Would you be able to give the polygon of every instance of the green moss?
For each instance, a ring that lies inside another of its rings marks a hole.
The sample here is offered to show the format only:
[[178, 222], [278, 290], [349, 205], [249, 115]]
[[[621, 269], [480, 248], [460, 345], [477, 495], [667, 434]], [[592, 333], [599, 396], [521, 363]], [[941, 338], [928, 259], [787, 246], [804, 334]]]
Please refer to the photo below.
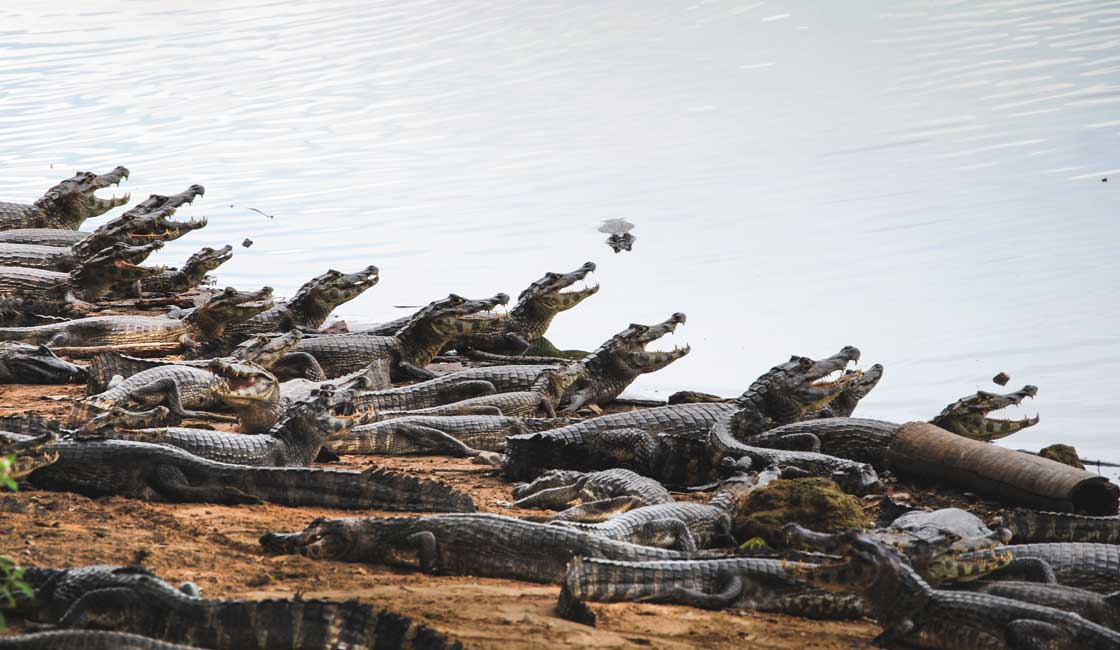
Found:
[[824, 478], [805, 478], [789, 480], [777, 480], [762, 488], [754, 490], [749, 496], [745, 506], [736, 517], [735, 532], [737, 539], [761, 538], [771, 545], [785, 545], [780, 529], [787, 523], [797, 523], [817, 532], [834, 532], [856, 528], [865, 528], [871, 525], [861, 506], [860, 500], [841, 491], [834, 481]]
[[1075, 448], [1069, 445], [1061, 444], [1054, 444], [1042, 449], [1039, 453], [1039, 456], [1067, 465], [1084, 470], [1084, 465], [1080, 462], [1079, 456]]
[[559, 350], [547, 339], [543, 337], [532, 342], [529, 348], [524, 354], [527, 356], [541, 356], [556, 357], [574, 360], [578, 360], [583, 358], [589, 353], [579, 350]]

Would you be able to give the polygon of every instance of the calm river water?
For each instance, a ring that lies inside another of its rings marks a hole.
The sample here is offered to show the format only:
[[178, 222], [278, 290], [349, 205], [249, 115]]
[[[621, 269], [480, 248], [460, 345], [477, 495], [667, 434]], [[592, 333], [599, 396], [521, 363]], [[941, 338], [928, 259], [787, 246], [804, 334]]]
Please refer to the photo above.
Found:
[[[383, 271], [381, 284], [337, 312], [349, 321], [383, 321], [449, 292], [475, 296], [517, 292], [547, 270], [565, 271], [595, 260], [601, 293], [555, 321], [550, 338], [563, 347], [591, 347], [631, 322], [654, 322], [682, 310], [690, 320], [675, 338], [692, 344], [692, 355], [635, 385], [637, 394], [662, 395], [683, 388], [737, 395], [759, 372], [794, 353], [821, 356], [853, 343], [886, 368], [884, 380], [860, 408], [863, 416], [925, 420], [959, 396], [991, 385], [997, 371], [1041, 388], [1038, 399], [1013, 415], [1042, 413], [1042, 424], [1006, 441], [1022, 448], [1070, 441], [1086, 455], [1119, 456], [1116, 397], [1120, 360], [1117, 295], [1120, 189], [1120, 2], [1031, 0], [955, 1], [757, 1], [313, 2], [158, 3], [114, 1], [0, 4], [0, 199], [28, 200], [73, 171], [127, 165], [134, 173], [124, 187], [138, 197], [204, 184], [208, 194], [180, 214], [209, 216], [209, 227], [168, 246], [157, 261], [176, 265], [200, 246], [255, 241], [220, 270], [220, 283], [249, 288], [269, 284], [283, 296], [328, 267], [354, 271], [373, 262]], [[637, 223], [634, 251], [615, 255], [595, 230], [600, 220], [618, 217]]]

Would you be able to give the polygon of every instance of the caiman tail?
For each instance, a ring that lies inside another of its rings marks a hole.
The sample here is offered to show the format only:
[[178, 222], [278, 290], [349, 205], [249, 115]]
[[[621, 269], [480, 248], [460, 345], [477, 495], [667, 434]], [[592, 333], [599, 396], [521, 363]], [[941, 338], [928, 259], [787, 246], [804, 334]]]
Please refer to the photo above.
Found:
[[324, 469], [253, 467], [239, 467], [236, 475], [230, 475], [235, 487], [262, 500], [283, 505], [299, 507], [305, 506], [347, 509], [368, 509], [419, 512], [474, 512], [476, 508], [470, 496], [454, 489], [443, 482], [415, 477], [378, 468], [360, 472]]

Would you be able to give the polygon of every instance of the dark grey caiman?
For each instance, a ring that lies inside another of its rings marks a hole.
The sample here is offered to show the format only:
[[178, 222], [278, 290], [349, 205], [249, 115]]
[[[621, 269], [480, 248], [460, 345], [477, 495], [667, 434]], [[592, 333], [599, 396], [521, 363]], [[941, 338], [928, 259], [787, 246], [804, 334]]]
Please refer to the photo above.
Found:
[[390, 646], [397, 648], [449, 648], [448, 639], [406, 617], [364, 603], [297, 599], [255, 601], [202, 599], [193, 584], [175, 588], [141, 567], [92, 566], [66, 570], [29, 568], [28, 579], [36, 595], [32, 606], [21, 604], [32, 619], [73, 629], [108, 629], [139, 634], [148, 637], [185, 643], [212, 650], [335, 650], [343, 648], [366, 650]]
[[635, 508], [599, 523], [580, 523], [565, 521], [553, 521], [557, 525], [569, 526], [611, 539], [644, 545], [675, 549], [690, 553], [719, 544], [733, 544], [732, 527], [734, 518], [747, 496], [754, 487], [754, 481], [745, 475], [738, 475], [725, 481], [706, 504], [687, 502], [664, 503]]
[[1120, 544], [1120, 516], [1091, 516], [1069, 513], [1049, 512], [1026, 509], [1016, 509], [1009, 515], [1000, 518], [998, 523], [1010, 529], [1013, 535], [1012, 539], [1018, 543], [1065, 542], [1090, 542], [1112, 544]]
[[[123, 381], [144, 370], [172, 365], [188, 366], [198, 368], [207, 368], [213, 359], [177, 360], [156, 359], [135, 357], [115, 352], [103, 352], [93, 356], [87, 368], [89, 376], [87, 383], [87, 395], [93, 395], [106, 391], [117, 381]], [[226, 360], [253, 363], [267, 370], [280, 358], [292, 350], [302, 336], [301, 332], [293, 331], [279, 335], [259, 335], [248, 339], [232, 351]]]
[[[442, 512], [474, 512], [474, 504], [470, 497], [441, 482], [418, 478], [380, 469], [363, 472], [292, 467], [279, 468], [243, 466], [210, 461], [171, 446], [120, 440], [61, 440], [54, 445], [59, 459], [51, 465], [35, 470], [27, 478], [31, 485], [43, 489], [75, 492], [89, 496], [117, 495], [140, 499], [179, 502], [206, 502], [231, 504], [267, 502], [285, 506]], [[0, 440], [27, 440], [27, 436], [0, 432]]]
[[862, 599], [851, 595], [835, 595], [789, 578], [784, 568], [785, 561], [780, 559], [749, 558], [632, 562], [584, 558], [574, 558], [565, 573], [556, 609], [559, 616], [594, 626], [597, 617], [584, 602], [639, 602], [686, 605], [707, 609], [738, 608], [818, 619], [840, 620], [862, 618], [865, 614]]
[[265, 533], [259, 541], [266, 552], [304, 555], [315, 559], [417, 566], [422, 572], [449, 575], [471, 575], [557, 583], [563, 576], [566, 564], [574, 557], [597, 557], [622, 560], [682, 559], [689, 556], [678, 552], [615, 541], [576, 530], [491, 514], [468, 514], [411, 517], [340, 519], [316, 519], [301, 532], [289, 534]]
[[873, 642], [883, 646], [900, 643], [955, 650], [963, 648], [1080, 650], [1120, 648], [1120, 634], [1071, 613], [986, 594], [935, 589], [925, 582], [897, 551], [870, 535], [846, 534], [838, 548], [844, 555], [843, 559], [811, 565], [787, 564], [786, 569], [791, 576], [832, 591], [861, 594], [870, 613], [885, 630]]
[[49, 384], [86, 383], [88, 376], [87, 369], [61, 359], [45, 346], [38, 346], [15, 342], [2, 342], [0, 346], [0, 384]]
[[401, 331], [391, 336], [355, 335], [330, 335], [304, 339], [297, 346], [296, 351], [309, 353], [317, 359], [329, 378], [358, 371], [376, 362], [388, 365], [394, 381], [409, 378], [431, 379], [435, 376], [424, 368], [443, 348], [465, 334], [484, 330], [493, 326], [494, 320], [476, 318], [472, 316], [507, 303], [509, 297], [500, 293], [491, 298], [479, 300], [471, 300], [452, 294], [446, 298], [432, 302], [415, 314]]
[[[883, 453], [902, 424], [874, 419], [837, 417], [806, 420], [782, 426], [748, 439], [751, 445], [771, 446], [790, 436], [803, 436], [815, 439], [823, 453], [870, 463], [878, 467], [883, 467]], [[987, 417], [992, 410], [1019, 403], [1026, 397], [1032, 397], [1038, 390], [1032, 386], [1026, 386], [1019, 391], [1003, 395], [980, 392], [973, 396], [961, 399], [946, 407], [932, 423], [955, 433], [972, 439], [987, 440], [998, 438], [1037, 423], [1038, 419], [1006, 420]]]
[[1057, 609], [1078, 614], [1088, 620], [1114, 630], [1120, 629], [1120, 593], [1104, 595], [1083, 589], [1056, 584], [1023, 581], [984, 580], [954, 585], [955, 589], [987, 594]]
[[142, 352], [154, 349], [170, 355], [183, 348], [195, 348], [199, 341], [213, 340], [221, 336], [226, 326], [244, 320], [272, 305], [271, 288], [266, 287], [256, 292], [241, 292], [231, 288], [213, 295], [208, 302], [181, 318], [129, 316], [98, 316], [36, 326], [0, 328], [0, 341], [19, 341], [64, 349], [68, 356], [87, 356], [107, 350]]
[[130, 174], [124, 166], [118, 166], [107, 174], [99, 175], [88, 172], [80, 172], [48, 189], [44, 195], [32, 204], [24, 204], [0, 202], [0, 230], [23, 228], [52, 228], [76, 230], [86, 219], [98, 216], [129, 201], [129, 195], [120, 198], [102, 199], [95, 196], [96, 190], [116, 185]]
[[643, 507], [674, 502], [672, 496], [659, 482], [624, 469], [610, 469], [597, 472], [587, 473], [568, 470], [553, 470], [545, 473], [530, 483], [514, 486], [511, 493], [517, 501], [503, 505], [519, 508], [541, 508], [559, 510], [551, 519], [555, 521], [568, 521], [590, 523], [602, 521], [614, 515]]
[[[407, 415], [356, 427], [347, 434], [328, 443], [327, 447], [337, 454], [403, 455], [412, 454], [447, 454], [455, 456], [477, 456], [481, 452], [498, 452], [504, 449], [506, 437], [515, 434], [552, 429], [578, 421], [566, 418], [521, 418], [487, 415], [440, 416]], [[356, 399], [355, 404], [365, 404], [361, 399]]]
[[[282, 410], [279, 383], [271, 373], [255, 364], [229, 359], [214, 359], [205, 368], [182, 365], [165, 365], [141, 371], [100, 394], [90, 396], [76, 403], [70, 422], [84, 431], [97, 431], [105, 426], [97, 416], [117, 408], [131, 409], [149, 409], [163, 404], [174, 419], [170, 422], [153, 421], [149, 425], [176, 424], [185, 418], [204, 419], [240, 423], [240, 430], [245, 433], [262, 433], [276, 424]], [[209, 413], [222, 406], [233, 408], [235, 416]]]
[[366, 421], [373, 415], [368, 412], [348, 415], [350, 393], [320, 390], [308, 400], [289, 406], [279, 421], [262, 435], [248, 435], [209, 430], [173, 427], [119, 431], [106, 434], [110, 438], [171, 445], [203, 458], [220, 462], [254, 466], [289, 467], [307, 467], [316, 459], [325, 441], [344, 434], [353, 427]]
[[0, 299], [64, 303], [79, 305], [96, 301], [107, 294], [114, 288], [160, 274], [164, 270], [160, 267], [146, 267], [138, 266], [150, 253], [162, 247], [162, 242], [157, 241], [136, 247], [118, 243], [78, 260], [78, 266], [69, 272], [59, 272], [42, 269], [16, 266], [0, 266]]
[[310, 280], [301, 287], [293, 298], [228, 329], [223, 338], [227, 350], [253, 335], [274, 332], [285, 332], [295, 329], [307, 331], [317, 330], [335, 308], [351, 300], [377, 284], [379, 280], [379, 268], [371, 265], [355, 273], [345, 274], [332, 269]]
[[992, 579], [1008, 579], [1027, 578], [1033, 581], [1050, 582], [1081, 588], [1100, 593], [1110, 593], [1120, 590], [1120, 545], [1082, 542], [1056, 543], [1013, 544], [999, 548], [1011, 553], [1013, 559], [1009, 567], [993, 575]]
[[[744, 456], [743, 449], [727, 449], [736, 438], [759, 433], [776, 424], [792, 421], [827, 404], [830, 399], [860, 377], [858, 372], [833, 381], [821, 381], [860, 357], [857, 349], [848, 346], [836, 355], [818, 361], [798, 356], [760, 376], [736, 401], [674, 405], [608, 415], [545, 432], [509, 437], [503, 469], [508, 479], [527, 480], [545, 469], [558, 468], [589, 470], [621, 466], [672, 484], [710, 483], [721, 471], [724, 458], [732, 460]], [[726, 420], [715, 441], [709, 441], [709, 433], [721, 418]], [[762, 455], [778, 456], [768, 452], [753, 452], [761, 465]], [[819, 458], [805, 458], [804, 466], [812, 466]], [[733, 439], [724, 440], [729, 432]]]
[[127, 291], [117, 290], [111, 293], [111, 297], [138, 297], [184, 293], [197, 287], [205, 281], [209, 272], [213, 271], [232, 258], [233, 246], [227, 245], [219, 249], [204, 247], [189, 257], [181, 268], [168, 268], [159, 275], [141, 280], [138, 286], [130, 287]]

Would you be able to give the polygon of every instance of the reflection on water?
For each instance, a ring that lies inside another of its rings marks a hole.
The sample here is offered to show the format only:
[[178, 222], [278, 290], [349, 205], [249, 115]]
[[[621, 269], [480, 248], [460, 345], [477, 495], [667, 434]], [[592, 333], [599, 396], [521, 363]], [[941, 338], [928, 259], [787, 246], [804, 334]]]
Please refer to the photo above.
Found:
[[[631, 322], [656, 322], [684, 310], [693, 354], [635, 387], [648, 395], [685, 387], [734, 395], [762, 370], [793, 353], [823, 355], [851, 343], [888, 368], [881, 386], [861, 405], [863, 415], [899, 419], [927, 418], [1003, 369], [1017, 386], [1037, 383], [1042, 424], [1008, 441], [1024, 448], [1058, 440], [1117, 458], [1112, 389], [1120, 363], [1115, 296], [1118, 186], [1100, 179], [1120, 173], [1120, 2], [1024, 0], [855, 2], [719, 1], [570, 3], [230, 2], [206, 9], [114, 0], [59, 7], [29, 3], [0, 9], [0, 199], [27, 200], [73, 170], [129, 166], [134, 197], [204, 183], [207, 197], [185, 213], [210, 216], [208, 228], [167, 246], [157, 259], [174, 265], [202, 246], [255, 240], [220, 271], [221, 282], [248, 288], [268, 283], [284, 294], [329, 266], [351, 271], [374, 262], [381, 268], [383, 283], [339, 312], [354, 321], [383, 320], [451, 291], [474, 296], [517, 292], [544, 272], [597, 261], [601, 294], [556, 320], [551, 338], [563, 347], [591, 347]], [[612, 254], [596, 229], [603, 218], [633, 221], [641, 240], [630, 253]]]

